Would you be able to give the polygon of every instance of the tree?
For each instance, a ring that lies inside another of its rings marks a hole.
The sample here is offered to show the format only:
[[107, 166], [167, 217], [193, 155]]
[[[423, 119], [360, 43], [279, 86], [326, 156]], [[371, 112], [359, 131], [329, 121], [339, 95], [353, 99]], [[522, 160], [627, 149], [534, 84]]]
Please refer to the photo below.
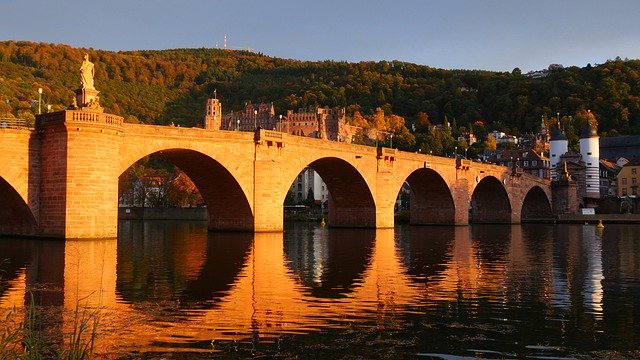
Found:
[[296, 205], [295, 204], [295, 197], [292, 191], [288, 191], [285, 197], [284, 204], [286, 206]]
[[315, 197], [314, 193], [313, 188], [310, 187], [308, 190], [307, 196], [304, 202], [303, 201], [304, 205], [311, 206], [315, 205]]
[[424, 133], [428, 132], [429, 128], [432, 126], [429, 120], [428, 114], [424, 112], [420, 112], [417, 114], [416, 123], [416, 132]]
[[198, 190], [189, 177], [180, 170], [175, 177], [170, 183], [166, 193], [167, 203], [169, 206], [186, 207], [193, 207], [202, 205], [204, 202]]
[[495, 151], [497, 148], [497, 143], [496, 138], [492, 135], [491, 134], [487, 136], [486, 144], [485, 148], [489, 151]]

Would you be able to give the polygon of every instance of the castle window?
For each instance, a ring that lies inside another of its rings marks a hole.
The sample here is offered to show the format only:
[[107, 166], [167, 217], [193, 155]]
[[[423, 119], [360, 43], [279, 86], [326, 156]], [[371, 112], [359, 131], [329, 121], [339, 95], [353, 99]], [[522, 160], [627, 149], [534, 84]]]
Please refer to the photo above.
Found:
[[627, 178], [622, 178], [621, 183], [623, 185], [627, 185]]
[[537, 166], [537, 160], [532, 160], [532, 166]]
[[587, 152], [587, 155], [592, 155], [592, 153], [591, 152]]
[[636, 174], [637, 173], [637, 169], [636, 168], [632, 168], [631, 171], [632, 174]]
[[626, 196], [627, 194], [627, 188], [623, 188], [622, 191], [622, 196]]

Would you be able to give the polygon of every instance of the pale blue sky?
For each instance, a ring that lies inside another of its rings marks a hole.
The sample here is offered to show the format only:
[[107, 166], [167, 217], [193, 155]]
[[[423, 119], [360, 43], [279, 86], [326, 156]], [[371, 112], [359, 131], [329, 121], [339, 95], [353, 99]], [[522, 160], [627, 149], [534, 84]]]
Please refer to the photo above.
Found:
[[359, 1], [337, 0], [309, 1], [300, 0], [264, 1], [234, 0], [116, 0], [90, 1], [64, 0], [1, 0], [0, 5], [0, 40], [20, 40], [68, 44], [72, 46], [111, 50], [223, 47], [225, 33], [230, 48], [249, 48], [270, 56], [306, 60], [399, 60], [448, 69], [478, 69], [508, 71], [519, 66], [524, 72], [547, 68], [549, 64], [556, 63], [566, 66], [602, 63], [617, 56], [624, 58], [640, 58], [640, 0], [431, 0]]

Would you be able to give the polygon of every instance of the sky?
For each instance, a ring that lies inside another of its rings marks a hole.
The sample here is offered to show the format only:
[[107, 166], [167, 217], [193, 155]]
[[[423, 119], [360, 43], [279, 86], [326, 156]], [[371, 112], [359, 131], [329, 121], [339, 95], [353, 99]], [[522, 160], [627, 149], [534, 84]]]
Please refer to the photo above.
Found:
[[517, 67], [524, 72], [545, 69], [551, 64], [582, 67], [588, 64], [600, 64], [616, 57], [634, 59], [640, 58], [640, 0], [373, 0], [365, 1], [331, 0], [312, 1], [302, 0], [106, 0], [102, 1], [52, 0], [1, 0], [0, 5], [0, 40], [18, 40], [65, 44], [75, 47], [115, 51], [128, 50], [187, 48], [224, 48], [226, 35], [227, 48], [248, 49], [275, 57], [303, 60], [369, 61], [396, 60], [447, 69], [510, 71]]

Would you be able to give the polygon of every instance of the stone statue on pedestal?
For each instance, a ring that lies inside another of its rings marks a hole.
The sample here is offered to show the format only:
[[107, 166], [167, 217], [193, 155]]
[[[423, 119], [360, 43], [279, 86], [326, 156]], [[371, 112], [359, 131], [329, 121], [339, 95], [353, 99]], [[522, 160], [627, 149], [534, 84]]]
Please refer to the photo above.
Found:
[[80, 73], [81, 87], [75, 91], [75, 95], [76, 95], [74, 103], [69, 108], [78, 110], [102, 113], [104, 109], [100, 106], [99, 97], [99, 91], [94, 88], [94, 81], [95, 69], [94, 65], [89, 59], [88, 53], [84, 53], [84, 59], [80, 68]]
[[89, 62], [89, 57], [88, 53], [84, 53], [84, 60], [79, 70], [80, 70], [81, 83], [82, 89], [94, 89], [94, 76], [95, 72], [94, 65], [90, 60]]

